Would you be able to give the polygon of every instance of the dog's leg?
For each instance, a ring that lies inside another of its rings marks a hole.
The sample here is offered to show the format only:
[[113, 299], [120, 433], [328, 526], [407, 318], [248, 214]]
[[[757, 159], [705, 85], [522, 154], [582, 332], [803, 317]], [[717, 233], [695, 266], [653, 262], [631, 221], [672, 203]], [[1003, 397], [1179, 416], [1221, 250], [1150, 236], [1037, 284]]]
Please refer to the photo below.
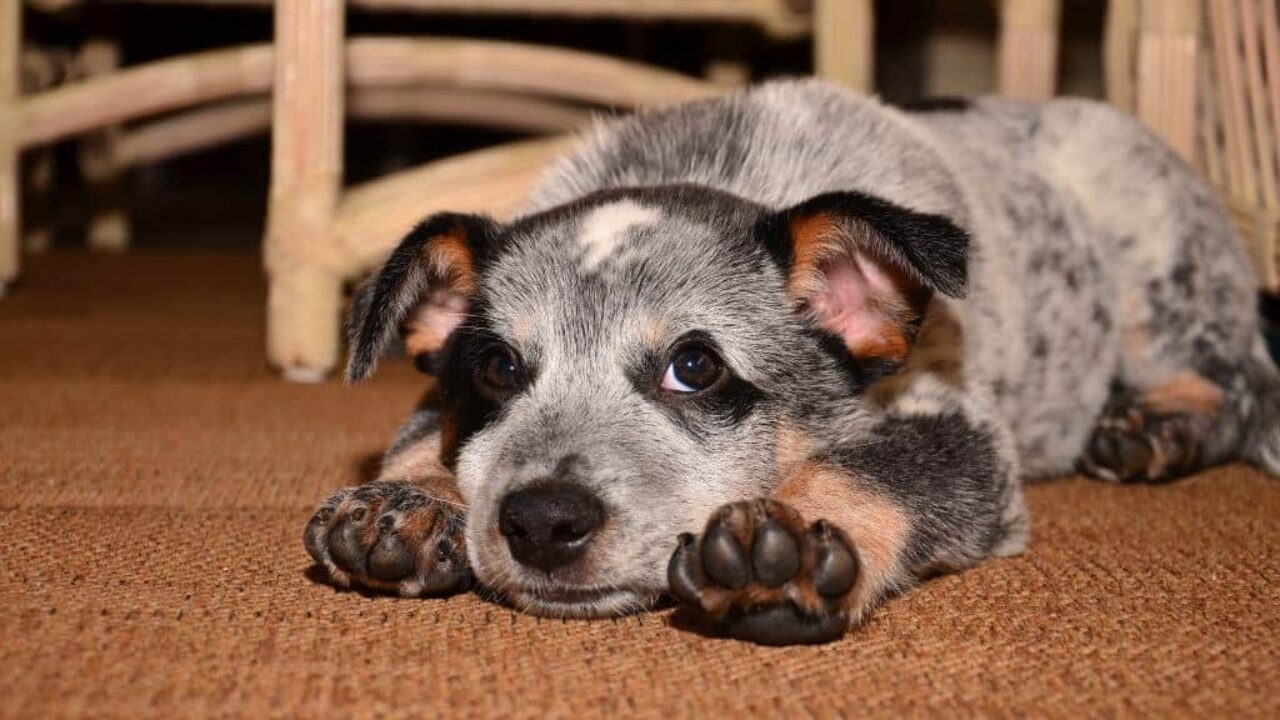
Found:
[[768, 644], [822, 642], [841, 636], [850, 625], [862, 621], [880, 601], [931, 574], [967, 567], [990, 555], [1019, 553], [1027, 541], [1025, 511], [1012, 460], [992, 429], [956, 412], [939, 415], [889, 415], [866, 443], [814, 457], [793, 469], [771, 498], [731, 504], [714, 513], [701, 537], [682, 536], [669, 568], [670, 590], [679, 600], [713, 617], [727, 635]]
[[1189, 370], [1145, 391], [1117, 386], [1082, 455], [1079, 468], [1089, 476], [1113, 482], [1164, 482], [1183, 477], [1204, 468], [1233, 459], [1250, 459], [1273, 474], [1280, 473], [1280, 378], [1260, 347], [1253, 356], [1236, 363], [1206, 362], [1203, 374]]
[[306, 524], [303, 534], [304, 546], [317, 564], [324, 567], [333, 583], [342, 587], [357, 585], [410, 597], [448, 594], [466, 589], [471, 580], [464, 536], [466, 509], [456, 489], [452, 475], [440, 462], [440, 433], [432, 411], [420, 411], [405, 429], [385, 459], [378, 481], [339, 490], [324, 501]]
[[1189, 372], [1144, 393], [1124, 387], [1117, 387], [1098, 421], [1081, 457], [1079, 465], [1082, 472], [1092, 477], [1113, 482], [1162, 482], [1190, 474], [1205, 464], [1204, 442], [1219, 416], [1223, 403], [1223, 393], [1220, 387], [1197, 374]]

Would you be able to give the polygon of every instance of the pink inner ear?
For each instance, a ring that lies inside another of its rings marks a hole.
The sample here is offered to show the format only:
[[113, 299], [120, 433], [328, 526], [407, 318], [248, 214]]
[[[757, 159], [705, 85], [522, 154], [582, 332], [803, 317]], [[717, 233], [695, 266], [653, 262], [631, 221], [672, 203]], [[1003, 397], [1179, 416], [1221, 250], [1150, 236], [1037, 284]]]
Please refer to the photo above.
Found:
[[427, 299], [411, 314], [404, 326], [404, 341], [406, 352], [411, 358], [426, 352], [435, 352], [441, 349], [449, 335], [459, 326], [466, 317], [469, 310], [469, 303], [465, 296], [448, 290], [439, 289], [430, 291]]
[[820, 326], [840, 336], [847, 348], [856, 355], [868, 353], [887, 344], [896, 344], [901, 336], [901, 330], [895, 326], [887, 311], [885, 299], [897, 299], [899, 292], [888, 275], [867, 255], [855, 252], [823, 265], [824, 287], [808, 302]]

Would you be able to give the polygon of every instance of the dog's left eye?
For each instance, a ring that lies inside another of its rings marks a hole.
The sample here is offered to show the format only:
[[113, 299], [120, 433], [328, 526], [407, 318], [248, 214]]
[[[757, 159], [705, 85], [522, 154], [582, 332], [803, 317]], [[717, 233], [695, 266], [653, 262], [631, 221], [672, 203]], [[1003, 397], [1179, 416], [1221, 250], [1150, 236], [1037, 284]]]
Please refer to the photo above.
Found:
[[718, 357], [705, 348], [691, 347], [677, 351], [666, 370], [660, 386], [664, 389], [680, 393], [693, 393], [710, 387], [719, 379], [723, 371], [722, 365]]
[[485, 386], [491, 390], [502, 393], [514, 390], [520, 379], [520, 368], [512, 353], [504, 348], [493, 348], [483, 358], [477, 369], [477, 379]]

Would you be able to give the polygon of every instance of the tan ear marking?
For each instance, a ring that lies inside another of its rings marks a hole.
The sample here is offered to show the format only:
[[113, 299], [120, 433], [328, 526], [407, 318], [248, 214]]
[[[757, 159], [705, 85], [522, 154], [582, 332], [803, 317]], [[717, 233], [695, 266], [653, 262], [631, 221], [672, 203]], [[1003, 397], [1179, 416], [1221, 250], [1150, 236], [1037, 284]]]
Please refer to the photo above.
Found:
[[840, 230], [836, 220], [830, 213], [821, 212], [812, 214], [795, 216], [790, 222], [790, 234], [792, 245], [792, 266], [787, 288], [789, 296], [802, 303], [822, 288], [821, 262], [832, 254], [832, 243], [838, 239]]
[[436, 236], [426, 243], [425, 249], [433, 269], [444, 279], [450, 290], [463, 295], [472, 295], [476, 289], [476, 274], [472, 252], [467, 243], [465, 228], [458, 227], [448, 232]]
[[[840, 335], [850, 353], [859, 358], [877, 358], [896, 364], [904, 362], [910, 351], [912, 323], [921, 316], [924, 308], [917, 305], [918, 283], [893, 263], [876, 262], [870, 254], [858, 251], [844, 234], [850, 232], [833, 213], [819, 212], [794, 217], [790, 221], [792, 265], [786, 291], [797, 304], [812, 311], [826, 328]], [[857, 330], [851, 331], [847, 324], [854, 315], [850, 308], [828, 312], [823, 302], [833, 266], [846, 261], [860, 279], [865, 280], [866, 273], [874, 273], [881, 283], [893, 288], [868, 286], [857, 315]], [[866, 267], [874, 261], [876, 268]]]

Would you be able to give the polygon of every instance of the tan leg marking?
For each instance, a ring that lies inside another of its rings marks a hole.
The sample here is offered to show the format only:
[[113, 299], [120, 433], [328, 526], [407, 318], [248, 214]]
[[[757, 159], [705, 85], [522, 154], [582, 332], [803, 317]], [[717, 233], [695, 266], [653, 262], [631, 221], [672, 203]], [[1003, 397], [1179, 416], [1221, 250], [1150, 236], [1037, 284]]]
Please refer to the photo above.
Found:
[[1208, 416], [1217, 415], [1223, 400], [1223, 392], [1219, 386], [1199, 375], [1191, 372], [1187, 372], [1179, 375], [1171, 380], [1144, 393], [1140, 398], [1140, 402], [1145, 408], [1160, 414], [1172, 415], [1184, 413]]
[[797, 467], [809, 457], [812, 451], [812, 443], [808, 435], [789, 420], [784, 420], [779, 423], [775, 433], [775, 466], [779, 475], [784, 477], [789, 476], [795, 471]]
[[807, 464], [792, 474], [774, 494], [774, 499], [786, 503], [800, 512], [807, 522], [825, 519], [846, 533], [858, 554], [860, 566], [857, 582], [849, 597], [849, 609], [855, 622], [863, 618], [886, 591], [899, 581], [901, 572], [901, 557], [910, 532], [910, 522], [904, 510], [894, 502], [868, 487], [868, 483], [841, 469], [823, 465]]

